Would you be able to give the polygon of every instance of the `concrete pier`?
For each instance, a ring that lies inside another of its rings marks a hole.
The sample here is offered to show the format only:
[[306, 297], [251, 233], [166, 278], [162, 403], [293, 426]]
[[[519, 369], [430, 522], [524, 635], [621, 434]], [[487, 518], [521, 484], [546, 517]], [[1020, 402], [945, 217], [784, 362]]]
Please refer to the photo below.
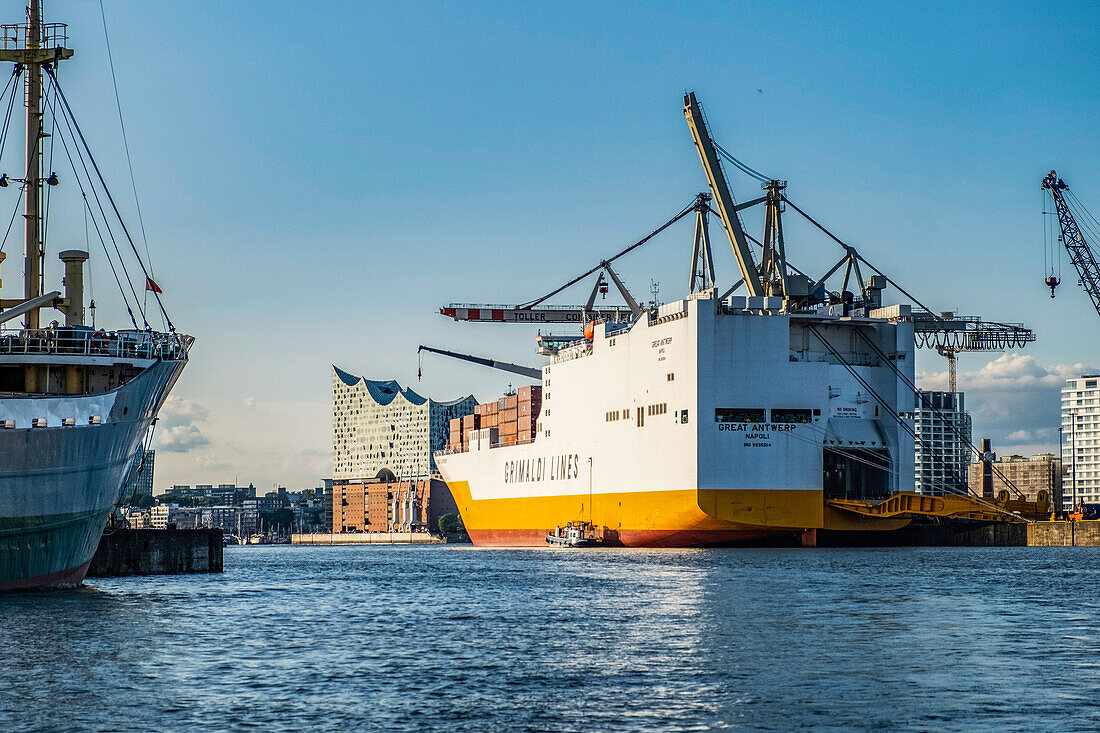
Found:
[[210, 529], [163, 530], [153, 529], [119, 529], [104, 534], [87, 573], [88, 577], [107, 577], [145, 575], [223, 572], [223, 548], [222, 529]]
[[444, 544], [446, 540], [427, 533], [360, 533], [335, 533], [295, 534], [291, 535], [291, 544], [300, 545], [357, 545], [380, 544]]

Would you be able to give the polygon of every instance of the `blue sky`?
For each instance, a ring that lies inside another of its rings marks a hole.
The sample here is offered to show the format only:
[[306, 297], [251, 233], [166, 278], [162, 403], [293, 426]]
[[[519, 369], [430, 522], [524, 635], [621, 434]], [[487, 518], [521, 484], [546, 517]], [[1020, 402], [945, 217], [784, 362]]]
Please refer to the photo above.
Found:
[[[1100, 114], [1100, 22], [1092, 4], [924, 3], [787, 4], [212, 2], [185, 3], [106, 2], [108, 25], [153, 265], [176, 324], [198, 338], [191, 363], [165, 415], [156, 484], [254, 481], [259, 487], [313, 485], [330, 470], [330, 363], [373, 378], [396, 378], [440, 399], [471, 393], [489, 399], [508, 386], [509, 376], [426, 356], [423, 381], [416, 385], [416, 345], [423, 343], [536, 364], [531, 330], [451, 323], [435, 313], [446, 302], [516, 302], [543, 293], [662, 224], [706, 186], [682, 113], [682, 92], [696, 90], [719, 143], [761, 171], [789, 181], [789, 196], [931, 306], [1030, 324], [1041, 340], [1016, 356], [966, 355], [960, 363], [977, 434], [1024, 451], [1056, 444], [1057, 383], [1067, 373], [1100, 365], [1100, 322], [1064, 260], [1065, 286], [1053, 302], [1044, 288], [1041, 177], [1053, 167], [1100, 214], [1100, 150], [1094, 133]], [[51, 0], [48, 18], [67, 22], [77, 55], [62, 68], [62, 82], [120, 200], [131, 201], [97, 1]], [[691, 231], [686, 221], [623, 262], [621, 272], [637, 295], [659, 280], [661, 300], [678, 297], [686, 287]], [[804, 270], [821, 271], [840, 255], [835, 246], [788, 217], [788, 253]], [[84, 242], [83, 219], [76, 206], [54, 210], [52, 253]], [[93, 262], [101, 320], [118, 302]], [[714, 227], [719, 279], [732, 277], [732, 255]], [[934, 387], [944, 360], [925, 354], [917, 364]], [[9, 289], [18, 279], [17, 241], [6, 246]], [[757, 195], [754, 181], [735, 179], [739, 199]], [[4, 17], [19, 21], [23, 3], [11, 3]], [[584, 300], [584, 285], [558, 302]]]

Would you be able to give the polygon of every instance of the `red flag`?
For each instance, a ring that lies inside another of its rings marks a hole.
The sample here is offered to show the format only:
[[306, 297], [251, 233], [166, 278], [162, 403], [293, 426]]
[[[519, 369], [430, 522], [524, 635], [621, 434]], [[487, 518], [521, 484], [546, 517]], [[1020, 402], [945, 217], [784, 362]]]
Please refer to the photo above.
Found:
[[162, 290], [152, 278], [147, 276], [146, 279], [145, 290], [160, 294], [164, 292]]

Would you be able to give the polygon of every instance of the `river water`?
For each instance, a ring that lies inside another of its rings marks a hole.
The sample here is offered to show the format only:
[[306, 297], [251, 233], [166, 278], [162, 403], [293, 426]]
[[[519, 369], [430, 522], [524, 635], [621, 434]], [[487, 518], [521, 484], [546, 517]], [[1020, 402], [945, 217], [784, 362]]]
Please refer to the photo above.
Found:
[[981, 548], [762, 550], [484, 550], [463, 546], [326, 547], [227, 547], [224, 574], [90, 580], [78, 591], [0, 596], [0, 730], [191, 730], [566, 731], [768, 729], [1100, 730], [1100, 551], [1088, 548]]

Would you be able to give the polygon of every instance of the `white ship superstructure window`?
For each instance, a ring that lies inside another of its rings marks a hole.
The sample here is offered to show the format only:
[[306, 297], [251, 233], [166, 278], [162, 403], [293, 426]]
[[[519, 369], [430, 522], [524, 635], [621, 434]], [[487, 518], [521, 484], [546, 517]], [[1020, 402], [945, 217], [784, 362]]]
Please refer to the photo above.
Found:
[[812, 422], [812, 410], [807, 408], [773, 408], [771, 412], [771, 421], [777, 423], [808, 423]]
[[766, 411], [762, 408], [715, 408], [715, 422], [724, 423], [761, 423], [766, 421]]

